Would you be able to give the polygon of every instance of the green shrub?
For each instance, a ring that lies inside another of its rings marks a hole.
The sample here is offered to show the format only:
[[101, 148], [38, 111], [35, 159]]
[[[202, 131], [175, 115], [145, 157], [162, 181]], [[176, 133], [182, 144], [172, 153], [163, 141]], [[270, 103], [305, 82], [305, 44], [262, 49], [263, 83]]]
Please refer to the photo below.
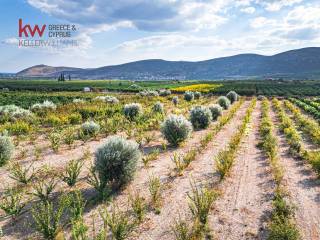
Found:
[[212, 115], [210, 110], [209, 109], [209, 108], [201, 106], [194, 106], [190, 111], [190, 119], [192, 124], [195, 129], [203, 129], [207, 128], [212, 120]]
[[14, 122], [9, 124], [6, 128], [6, 129], [10, 134], [15, 135], [25, 135], [31, 132], [32, 129], [29, 123], [22, 121], [19, 120], [19, 121]]
[[229, 102], [234, 103], [236, 101], [238, 101], [239, 97], [239, 96], [235, 91], [231, 91], [225, 96], [231, 101]]
[[186, 91], [184, 94], [184, 98], [186, 101], [190, 101], [194, 100], [194, 93], [191, 91]]
[[201, 95], [201, 93], [197, 91], [195, 92], [194, 93], [194, 98], [196, 99], [200, 99]]
[[155, 103], [152, 108], [153, 111], [159, 113], [163, 113], [164, 112], [164, 108], [162, 103], [158, 101], [158, 102]]
[[126, 104], [124, 107], [124, 114], [128, 119], [133, 120], [138, 117], [138, 116], [142, 114], [142, 108], [141, 104], [137, 103], [133, 103], [129, 104]]
[[89, 105], [87, 106], [80, 106], [82, 107], [78, 110], [81, 115], [83, 119], [96, 118], [94, 117], [104, 116], [106, 114], [106, 110], [105, 109], [100, 107], [101, 106], [93, 105]]
[[80, 124], [82, 120], [82, 116], [78, 113], [73, 113], [68, 116], [68, 117], [70, 124]]
[[219, 97], [217, 101], [219, 105], [225, 109], [228, 109], [230, 105], [231, 104], [229, 99], [227, 97], [223, 96], [222, 96], [220, 97]]
[[302, 155], [304, 159], [307, 159], [310, 163], [312, 167], [316, 172], [318, 175], [319, 177], [320, 175], [320, 151], [304, 151]]
[[212, 120], [216, 120], [218, 117], [222, 115], [223, 108], [219, 105], [218, 104], [214, 104], [210, 106], [209, 107], [210, 112], [211, 110]]
[[5, 134], [4, 135], [0, 135], [0, 166], [2, 166], [6, 164], [10, 159], [12, 156], [14, 148], [14, 145], [10, 137]]
[[51, 115], [49, 115], [44, 119], [44, 123], [49, 126], [52, 127], [56, 126], [60, 126], [63, 125], [63, 122], [61, 118], [55, 115], [49, 114]]
[[189, 137], [192, 131], [192, 124], [182, 115], [171, 115], [162, 123], [161, 128], [161, 132], [166, 140], [171, 144], [174, 146], [178, 145]]
[[100, 129], [100, 125], [99, 124], [94, 122], [95, 121], [88, 121], [84, 123], [81, 126], [82, 133], [86, 136], [95, 136], [99, 133]]
[[109, 184], [115, 189], [117, 189], [131, 181], [135, 172], [137, 163], [141, 158], [141, 153], [138, 148], [138, 144], [136, 142], [130, 141], [118, 136], [114, 136], [108, 138], [105, 144], [96, 151], [95, 156], [95, 168], [102, 183]]

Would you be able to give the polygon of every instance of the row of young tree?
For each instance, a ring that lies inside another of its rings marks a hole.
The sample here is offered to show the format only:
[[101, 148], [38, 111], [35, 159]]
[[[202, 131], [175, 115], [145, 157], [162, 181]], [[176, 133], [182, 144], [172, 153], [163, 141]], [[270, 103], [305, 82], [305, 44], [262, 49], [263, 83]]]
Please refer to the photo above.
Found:
[[[61, 73], [58, 77], [58, 81], [66, 81], [66, 79], [64, 73]], [[67, 80], [71, 81], [71, 76], [69, 73]]]

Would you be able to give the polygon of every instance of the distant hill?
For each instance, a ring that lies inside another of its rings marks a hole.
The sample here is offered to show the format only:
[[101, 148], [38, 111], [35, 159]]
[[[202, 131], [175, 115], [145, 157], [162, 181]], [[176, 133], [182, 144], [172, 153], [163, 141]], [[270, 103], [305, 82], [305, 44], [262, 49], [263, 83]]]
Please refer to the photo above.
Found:
[[181, 80], [186, 79], [204, 80], [227, 79], [249, 79], [274, 78], [297, 79], [320, 79], [320, 47], [306, 48], [288, 51], [271, 56], [267, 56], [254, 54], [243, 54], [227, 57], [195, 62], [183, 61], [168, 61], [157, 59], [144, 60], [118, 65], [87, 69], [63, 67], [54, 67], [43, 65], [34, 66], [23, 70], [17, 73], [17, 77], [56, 77], [61, 73], [70, 74], [72, 78], [89, 79], [125, 79], [140, 80], [177, 79]]

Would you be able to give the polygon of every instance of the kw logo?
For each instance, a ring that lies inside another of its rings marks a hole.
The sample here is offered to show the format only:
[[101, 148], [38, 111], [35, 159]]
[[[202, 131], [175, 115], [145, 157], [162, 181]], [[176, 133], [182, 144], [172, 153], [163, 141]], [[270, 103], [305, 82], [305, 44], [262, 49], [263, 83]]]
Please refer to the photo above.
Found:
[[43, 34], [46, 28], [46, 25], [43, 25], [40, 30], [39, 26], [36, 24], [32, 29], [30, 25], [28, 24], [24, 26], [23, 25], [22, 19], [19, 19], [19, 37], [22, 37], [23, 33], [25, 37], [29, 37], [29, 34], [27, 33], [30, 33], [31, 37], [34, 37], [36, 33], [40, 36], [38, 37], [42, 37]]

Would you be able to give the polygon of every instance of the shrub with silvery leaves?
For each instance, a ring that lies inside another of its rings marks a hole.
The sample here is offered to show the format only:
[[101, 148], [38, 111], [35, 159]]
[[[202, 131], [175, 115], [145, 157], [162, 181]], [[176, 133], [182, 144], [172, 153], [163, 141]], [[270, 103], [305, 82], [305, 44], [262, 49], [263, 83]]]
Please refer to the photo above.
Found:
[[81, 126], [82, 133], [87, 136], [95, 136], [99, 133], [100, 129], [100, 125], [97, 123], [93, 121], [88, 121], [84, 123]]
[[112, 96], [106, 96], [105, 102], [106, 101], [108, 103], [116, 104], [120, 102], [119, 101], [116, 97]]
[[161, 125], [161, 132], [164, 137], [170, 144], [174, 146], [178, 146], [178, 145], [189, 137], [192, 131], [192, 124], [182, 115], [169, 115], [164, 121]]
[[136, 142], [124, 139], [123, 137], [117, 136], [112, 136], [107, 139], [105, 144], [99, 148], [97, 150], [95, 154], [95, 169], [98, 173], [99, 178], [102, 183], [111, 185], [114, 189], [118, 189], [122, 186], [126, 184], [133, 179], [134, 174], [136, 170], [137, 163], [141, 158], [141, 153], [138, 145]]
[[190, 111], [190, 120], [192, 124], [195, 129], [203, 129], [207, 128], [212, 120], [212, 115], [210, 110], [209, 109], [209, 108], [202, 106], [194, 106]]
[[134, 84], [130, 85], [130, 88], [133, 89], [141, 89], [141, 86], [140, 86], [136, 84]]
[[225, 96], [230, 100], [231, 104], [235, 102], [236, 101], [238, 101], [239, 97], [239, 96], [235, 91], [231, 91]]
[[210, 106], [209, 105], [210, 112], [211, 110], [212, 120], [216, 120], [218, 117], [222, 115], [223, 108], [218, 104], [214, 104]]
[[231, 104], [229, 99], [227, 97], [223, 96], [222, 96], [220, 97], [219, 97], [217, 101], [219, 105], [225, 109], [228, 109], [230, 105]]
[[141, 104], [137, 103], [129, 103], [131, 104], [126, 104], [124, 107], [124, 114], [128, 119], [132, 120], [136, 118], [140, 115], [141, 115], [143, 111], [142, 108]]
[[194, 93], [191, 91], [186, 91], [184, 94], [184, 99], [187, 101], [192, 101], [194, 98]]
[[98, 96], [93, 99], [95, 101], [100, 101], [105, 102], [106, 97], [104, 96]]
[[145, 91], [140, 91], [138, 94], [141, 96], [159, 96], [159, 93], [157, 91], [149, 90], [143, 90]]
[[4, 106], [0, 106], [0, 118], [3, 119], [7, 119], [11, 121], [15, 121], [20, 119], [22, 120], [26, 120], [32, 117], [33, 115], [31, 111], [22, 108], [15, 105], [6, 105]]
[[108, 103], [110, 103], [114, 104], [119, 103], [119, 101], [116, 97], [112, 96], [98, 96], [93, 99], [96, 101], [100, 101]]
[[14, 149], [14, 145], [11, 138], [8, 136], [7, 132], [6, 132], [1, 135], [0, 136], [0, 167], [6, 164], [11, 158], [13, 154]]
[[73, 99], [73, 103], [84, 103], [87, 102], [83, 99], [79, 99], [75, 98], [77, 99]]
[[152, 108], [153, 112], [159, 113], [163, 113], [164, 111], [164, 107], [162, 103], [158, 101], [158, 102], [155, 103]]
[[194, 98], [196, 99], [200, 99], [201, 95], [201, 93], [197, 91], [195, 92], [194, 93]]
[[52, 101], [46, 100], [42, 103], [37, 103], [32, 105], [31, 110], [35, 111], [42, 110], [55, 110], [57, 106]]
[[160, 89], [159, 91], [159, 95], [162, 96], [169, 96], [171, 93], [172, 92], [168, 89]]

